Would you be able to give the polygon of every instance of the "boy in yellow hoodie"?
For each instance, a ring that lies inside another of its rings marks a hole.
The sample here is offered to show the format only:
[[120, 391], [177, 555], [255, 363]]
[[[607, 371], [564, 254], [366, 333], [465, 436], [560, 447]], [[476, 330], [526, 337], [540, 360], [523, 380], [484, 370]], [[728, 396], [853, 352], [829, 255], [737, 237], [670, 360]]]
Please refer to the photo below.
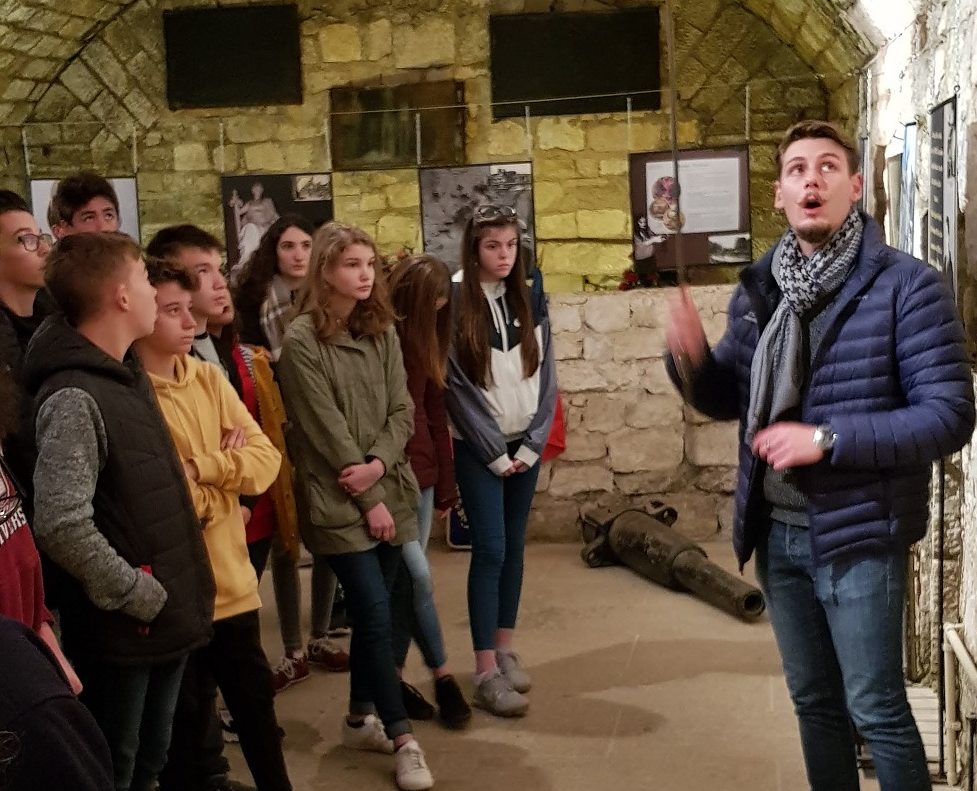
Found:
[[211, 778], [201, 775], [202, 767], [213, 766], [213, 756], [200, 756], [200, 744], [213, 743], [205, 737], [218, 686], [236, 723], [244, 756], [260, 791], [292, 791], [281, 749], [280, 732], [274, 711], [271, 669], [260, 643], [258, 581], [248, 555], [239, 495], [261, 495], [277, 478], [282, 457], [262, 431], [218, 368], [189, 356], [197, 323], [189, 310], [196, 283], [192, 274], [167, 262], [152, 260], [146, 262], [151, 283], [156, 287], [158, 312], [154, 331], [134, 347], [151, 379], [160, 408], [184, 466], [194, 506], [204, 525], [205, 540], [216, 585], [214, 635], [209, 644], [191, 654], [185, 672], [174, 721], [173, 736], [161, 783], [190, 791], [207, 788]]

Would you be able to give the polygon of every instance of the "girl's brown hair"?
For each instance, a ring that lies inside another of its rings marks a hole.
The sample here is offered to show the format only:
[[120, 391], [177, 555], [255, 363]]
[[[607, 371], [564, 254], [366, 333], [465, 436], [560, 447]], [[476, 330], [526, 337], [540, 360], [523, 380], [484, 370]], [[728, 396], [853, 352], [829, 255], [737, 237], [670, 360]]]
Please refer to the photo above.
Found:
[[464, 230], [461, 254], [463, 277], [458, 297], [458, 327], [456, 343], [459, 364], [468, 379], [484, 390], [491, 383], [490, 354], [487, 310], [479, 276], [478, 244], [483, 230], [487, 228], [511, 227], [517, 232], [517, 252], [514, 266], [505, 280], [506, 290], [504, 298], [511, 312], [517, 318], [520, 334], [520, 349], [524, 377], [533, 376], [540, 362], [532, 312], [518, 218], [510, 208], [485, 204], [476, 207]]
[[[318, 338], [323, 343], [333, 342], [346, 328], [354, 338], [366, 336], [379, 339], [394, 320], [394, 313], [390, 303], [376, 245], [372, 238], [360, 228], [336, 222], [328, 222], [314, 234], [311, 252], [309, 274], [297, 300], [296, 313], [311, 313]], [[333, 305], [334, 291], [325, 276], [337, 266], [343, 253], [354, 244], [364, 245], [372, 250], [375, 264], [375, 279], [370, 296], [365, 300], [358, 301], [344, 324], [337, 315]]]
[[247, 261], [243, 264], [236, 284], [231, 288], [236, 310], [240, 313], [258, 316], [263, 303], [267, 299], [270, 285], [275, 275], [279, 273], [278, 244], [285, 232], [293, 227], [313, 237], [316, 231], [313, 223], [301, 215], [287, 214], [275, 221], [262, 237], [258, 247]]
[[451, 294], [450, 273], [446, 265], [438, 258], [428, 255], [417, 255], [409, 258], [395, 265], [388, 279], [389, 294], [396, 314], [396, 324], [405, 358], [420, 363], [425, 374], [441, 388], [445, 387], [448, 352], [451, 328], [451, 313], [449, 304], [437, 311], [436, 304], [439, 299], [446, 299], [450, 304]]

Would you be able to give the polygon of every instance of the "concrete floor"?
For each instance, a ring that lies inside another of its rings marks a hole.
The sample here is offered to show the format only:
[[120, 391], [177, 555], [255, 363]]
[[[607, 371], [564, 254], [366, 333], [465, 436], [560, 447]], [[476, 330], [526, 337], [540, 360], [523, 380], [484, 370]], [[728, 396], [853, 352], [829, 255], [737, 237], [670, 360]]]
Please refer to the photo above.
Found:
[[[666, 591], [622, 568], [589, 569], [580, 561], [578, 545], [530, 545], [517, 646], [533, 676], [532, 707], [525, 719], [504, 721], [476, 710], [469, 728], [458, 734], [433, 723], [417, 723], [416, 736], [426, 752], [438, 788], [479, 790], [584, 791], [602, 789], [797, 791], [806, 785], [795, 722], [768, 621], [747, 625], [688, 596]], [[392, 758], [348, 751], [339, 745], [339, 727], [347, 695], [347, 676], [314, 672], [314, 677], [275, 698], [279, 719], [286, 732], [286, 755], [295, 791], [346, 788], [391, 790]], [[430, 553], [450, 664], [467, 694], [471, 692], [471, 661], [465, 594], [468, 555], [433, 546]], [[281, 648], [268, 574], [262, 583], [264, 645], [271, 661], [277, 662]], [[431, 680], [413, 650], [405, 676], [431, 697]], [[736, 568], [727, 542], [705, 545], [711, 557], [726, 568]], [[238, 779], [250, 780], [237, 747], [227, 748]], [[862, 789], [876, 791], [878, 784], [865, 778]]]

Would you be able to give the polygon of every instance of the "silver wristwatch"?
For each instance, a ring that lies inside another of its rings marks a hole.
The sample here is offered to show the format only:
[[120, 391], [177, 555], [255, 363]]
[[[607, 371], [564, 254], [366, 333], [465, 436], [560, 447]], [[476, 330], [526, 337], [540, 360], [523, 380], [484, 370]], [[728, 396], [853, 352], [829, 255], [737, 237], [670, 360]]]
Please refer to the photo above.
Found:
[[829, 424], [823, 424], [816, 427], [813, 436], [813, 442], [816, 447], [825, 452], [829, 451], [833, 448], [838, 435], [833, 432]]

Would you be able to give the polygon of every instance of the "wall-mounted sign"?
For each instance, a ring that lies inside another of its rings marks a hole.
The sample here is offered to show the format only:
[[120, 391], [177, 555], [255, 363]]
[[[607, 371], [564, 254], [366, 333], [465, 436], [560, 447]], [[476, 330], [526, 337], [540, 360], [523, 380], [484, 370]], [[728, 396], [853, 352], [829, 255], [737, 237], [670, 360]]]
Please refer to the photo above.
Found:
[[460, 251], [464, 228], [475, 206], [482, 203], [491, 203], [512, 207], [525, 228], [522, 233], [524, 248], [534, 255], [535, 243], [532, 165], [528, 162], [518, 162], [421, 169], [419, 179], [420, 184], [424, 251], [440, 258], [454, 271], [460, 267]]
[[307, 174], [267, 174], [226, 176], [221, 179], [221, 200], [224, 219], [228, 269], [232, 271], [245, 262], [257, 248], [262, 236], [279, 217], [288, 214], [301, 215], [317, 226], [333, 218], [331, 174], [327, 173]]
[[943, 273], [955, 299], [957, 298], [958, 279], [957, 274], [957, 164], [956, 101], [955, 97], [931, 109], [930, 117], [930, 190], [928, 262]]
[[920, 255], [920, 248], [914, 237], [915, 227], [914, 219], [915, 203], [915, 196], [917, 188], [916, 157], [916, 152], [918, 125], [914, 122], [905, 125], [903, 141], [902, 168], [897, 246], [902, 250], [913, 255]]
[[[115, 191], [119, 202], [119, 211], [120, 231], [139, 241], [140, 237], [140, 229], [136, 178], [131, 177], [108, 178]], [[59, 179], [35, 179], [30, 182], [31, 202], [35, 219], [42, 233], [51, 233], [47, 215], [51, 200]]]
[[676, 236], [681, 233], [683, 263], [690, 266], [711, 264], [724, 265], [750, 263], [751, 257], [748, 148], [744, 146], [680, 151], [678, 155], [678, 178], [676, 182], [671, 151], [631, 154], [629, 159], [630, 185], [633, 228], [634, 260], [638, 268], [653, 261], [657, 271], [675, 270], [678, 265]]

